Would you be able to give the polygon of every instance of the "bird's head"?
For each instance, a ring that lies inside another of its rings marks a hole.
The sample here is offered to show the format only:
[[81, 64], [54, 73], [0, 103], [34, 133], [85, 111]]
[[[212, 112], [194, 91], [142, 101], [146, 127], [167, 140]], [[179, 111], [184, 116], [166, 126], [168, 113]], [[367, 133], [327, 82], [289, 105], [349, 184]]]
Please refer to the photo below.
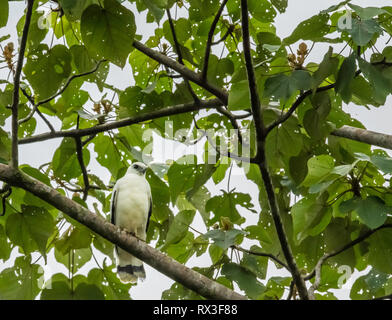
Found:
[[131, 173], [140, 175], [144, 175], [148, 167], [148, 166], [141, 162], [136, 162], [132, 164], [131, 165], [127, 170], [127, 174], [131, 174]]

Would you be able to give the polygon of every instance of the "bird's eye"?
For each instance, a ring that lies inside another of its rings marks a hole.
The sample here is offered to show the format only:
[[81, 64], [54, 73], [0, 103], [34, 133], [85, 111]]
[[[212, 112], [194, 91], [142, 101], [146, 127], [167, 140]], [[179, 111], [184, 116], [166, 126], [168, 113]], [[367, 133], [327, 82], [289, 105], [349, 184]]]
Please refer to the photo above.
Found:
[[139, 165], [135, 164], [133, 167], [136, 169], [140, 168], [139, 167]]

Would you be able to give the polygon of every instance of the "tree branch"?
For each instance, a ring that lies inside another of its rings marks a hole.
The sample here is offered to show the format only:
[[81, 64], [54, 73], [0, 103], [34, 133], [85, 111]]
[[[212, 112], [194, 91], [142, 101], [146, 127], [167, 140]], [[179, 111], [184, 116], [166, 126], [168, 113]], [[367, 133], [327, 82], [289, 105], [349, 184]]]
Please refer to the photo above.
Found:
[[[271, 131], [276, 127], [284, 122], [289, 119], [289, 118], [301, 104], [305, 99], [313, 93], [313, 90], [310, 89], [301, 94], [286, 113], [285, 113], [269, 125], [266, 129], [266, 132], [267, 136], [270, 131]], [[329, 90], [335, 87], [335, 84], [331, 84], [317, 89], [316, 92], [320, 92]]]
[[256, 130], [257, 147], [256, 160], [260, 170], [267, 195], [271, 213], [283, 253], [286, 260], [301, 299], [308, 300], [308, 294], [306, 286], [297, 266], [290, 247], [279, 211], [276, 199], [274, 188], [272, 184], [272, 180], [266, 163], [265, 144], [266, 135], [260, 101], [258, 94], [251, 53], [249, 29], [248, 12], [248, 7], [247, 0], [241, 0], [241, 9], [242, 27], [243, 45], [248, 79], [250, 92], [251, 107]]
[[270, 258], [279, 264], [284, 267], [288, 270], [290, 270], [287, 264], [282, 261], [272, 254], [259, 252], [245, 249], [240, 247], [236, 245], [233, 245], [232, 248], [245, 253], [258, 256], [266, 257]]
[[51, 123], [46, 119], [35, 104], [34, 100], [27, 92], [24, 88], [21, 88], [21, 90], [24, 95], [29, 101], [32, 104], [33, 108], [29, 115], [25, 118], [18, 121], [18, 123], [19, 125], [29, 120], [34, 114], [34, 112], [38, 112], [37, 113], [46, 124], [51, 132], [54, 132], [55, 130]]
[[154, 110], [148, 113], [142, 113], [142, 114], [116, 121], [98, 125], [94, 127], [83, 129], [75, 129], [63, 131], [58, 131], [39, 134], [31, 137], [27, 137], [19, 140], [19, 144], [24, 144], [47, 140], [49, 139], [65, 137], [77, 137], [90, 136], [102, 132], [127, 126], [163, 117], [169, 116], [212, 108], [217, 108], [218, 106], [222, 106], [222, 102], [217, 99], [213, 99], [209, 100], [201, 101], [198, 105], [193, 102], [168, 107], [158, 110]]
[[156, 51], [149, 48], [138, 41], [134, 41], [133, 46], [138, 50], [148, 56], [152, 59], [174, 70], [179, 73], [184, 77], [198, 85], [214, 95], [221, 100], [224, 105], [227, 105], [228, 101], [228, 93], [224, 90], [212, 84], [207, 81], [203, 81], [200, 75], [189, 69], [183, 65], [176, 61]]
[[27, 8], [24, 27], [23, 26], [23, 30], [20, 47], [19, 49], [17, 65], [15, 73], [14, 78], [13, 99], [11, 107], [12, 113], [12, 153], [11, 164], [13, 168], [18, 168], [18, 116], [19, 98], [20, 80], [23, 64], [24, 57], [26, 46], [30, 23], [33, 9], [34, 0], [27, 0]]
[[134, 237], [97, 215], [75, 202], [67, 198], [52, 188], [37, 180], [7, 165], [0, 164], [0, 180], [4, 181], [12, 186], [19, 187], [31, 193], [50, 204], [56, 208], [103, 237], [151, 266], [167, 276], [208, 299], [242, 300], [247, 298], [185, 266], [148, 245], [144, 242]]
[[345, 125], [340, 128], [331, 132], [331, 135], [361, 142], [376, 146], [377, 146], [392, 150], [392, 135], [389, 135], [368, 130]]
[[209, 59], [209, 58], [211, 50], [212, 42], [215, 30], [218, 23], [221, 15], [228, 0], [223, 0], [223, 1], [216, 15], [215, 16], [208, 34], [208, 36], [205, 53], [204, 60], [203, 68], [201, 76], [202, 80], [206, 80], [207, 78]]
[[[166, 14], [167, 14], [170, 27], [173, 39], [175, 46], [175, 50], [177, 54], [178, 58], [178, 62], [183, 65], [184, 65], [181, 49], [177, 37], [173, 21], [171, 16], [170, 9], [166, 8]], [[192, 97], [195, 102], [198, 103], [199, 99], [193, 90], [187, 78], [184, 78], [184, 80], [188, 90]]]

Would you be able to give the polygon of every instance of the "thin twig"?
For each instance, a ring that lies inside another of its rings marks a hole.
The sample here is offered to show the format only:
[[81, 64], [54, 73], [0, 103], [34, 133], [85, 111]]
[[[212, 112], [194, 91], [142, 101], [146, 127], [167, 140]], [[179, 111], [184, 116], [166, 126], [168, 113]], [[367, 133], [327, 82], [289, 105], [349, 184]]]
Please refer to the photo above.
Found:
[[18, 57], [17, 65], [14, 77], [13, 101], [11, 106], [12, 112], [12, 154], [11, 165], [14, 169], [18, 167], [18, 117], [19, 97], [20, 80], [22, 69], [27, 40], [31, 19], [33, 8], [34, 0], [27, 0], [27, 8], [25, 20]]
[[203, 68], [201, 76], [202, 80], [206, 80], [208, 71], [209, 58], [211, 50], [212, 42], [215, 30], [218, 23], [221, 15], [228, 0], [223, 0], [223, 1], [216, 15], [215, 16], [209, 31], [208, 36], [205, 53], [204, 57], [204, 61]]
[[232, 248], [245, 253], [258, 256], [266, 257], [270, 258], [288, 270], [290, 270], [287, 264], [282, 261], [274, 255], [272, 254], [259, 252], [245, 249], [240, 247], [236, 245], [233, 245]]
[[[184, 65], [182, 54], [179, 42], [178, 41], [174, 25], [171, 15], [170, 10], [166, 8], [166, 11], [168, 18], [169, 23], [173, 39], [175, 45], [175, 49], [178, 57], [178, 62], [183, 65]], [[192, 88], [187, 78], [183, 77], [188, 90], [192, 97], [196, 104], [200, 101], [199, 99]]]

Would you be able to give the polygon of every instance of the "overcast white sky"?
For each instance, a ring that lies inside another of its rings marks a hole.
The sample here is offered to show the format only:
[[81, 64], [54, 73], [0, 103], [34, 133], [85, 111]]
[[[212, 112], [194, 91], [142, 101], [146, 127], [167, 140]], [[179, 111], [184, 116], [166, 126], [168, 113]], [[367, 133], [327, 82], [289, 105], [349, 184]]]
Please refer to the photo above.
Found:
[[[289, 0], [289, 6], [286, 12], [278, 16], [275, 23], [279, 37], [285, 37], [291, 34], [298, 23], [316, 14], [321, 10], [340, 2], [340, 0]], [[366, 108], [353, 105], [344, 108], [363, 123], [368, 129], [389, 134], [392, 134], [391, 117], [392, 113], [390, 109], [391, 98], [389, 98], [385, 106], [368, 110]], [[146, 268], [147, 278], [144, 282], [132, 288], [131, 293], [133, 299], [160, 299], [162, 291], [170, 287], [173, 281], [148, 266]], [[35, 144], [23, 145], [20, 149], [20, 163], [26, 163], [35, 166], [51, 161], [54, 151], [60, 143], [60, 139]], [[10, 15], [8, 27], [0, 29], [0, 37], [6, 34], [11, 34], [11, 41], [16, 42], [16, 32], [13, 28], [23, 12], [24, 2], [11, 2]], [[117, 87], [122, 89], [132, 85], [129, 64], [122, 70], [113, 66], [109, 75], [108, 81]], [[248, 181], [241, 175], [233, 175], [231, 179], [231, 187], [236, 187], [239, 192], [250, 192], [254, 204], [258, 209], [258, 191], [254, 184]], [[145, 16], [134, 11], [138, 28], [137, 34], [143, 34], [145, 40], [152, 33], [156, 25], [152, 24], [145, 26]], [[109, 172], [97, 165], [94, 159], [94, 153], [90, 153], [92, 157], [88, 170], [101, 177], [104, 181], [108, 182], [110, 178]], [[392, 5], [389, 0], [355, 0], [351, 2], [363, 6], [379, 6]], [[327, 49], [328, 45], [321, 45], [317, 44], [309, 57], [310, 61], [320, 61]], [[206, 266], [211, 263], [207, 254], [203, 259], [191, 259], [186, 265]], [[64, 267], [54, 268], [50, 261], [55, 257], [50, 257], [49, 265], [44, 268], [54, 273], [66, 271]], [[196, 217], [193, 225], [199, 230], [204, 232], [205, 228], [201, 218]], [[268, 277], [272, 275], [283, 275], [270, 264]], [[91, 94], [94, 100], [100, 100], [101, 94], [93, 88]], [[249, 223], [254, 223], [258, 220], [256, 215], [251, 216], [245, 212], [240, 212], [247, 215]], [[93, 261], [81, 269], [82, 274], [91, 268], [96, 267]], [[348, 298], [348, 291], [343, 289], [338, 296], [344, 298]], [[47, 129], [40, 121], [38, 127], [39, 132], [45, 132]], [[211, 191], [219, 192], [220, 186], [216, 187], [212, 184], [208, 184]], [[0, 73], [0, 79], [4, 79], [9, 71], [2, 69]], [[10, 265], [11, 261], [0, 266], [0, 271]], [[344, 288], [350, 287], [353, 282], [352, 278]], [[250, 248], [251, 242], [242, 245]], [[226, 186], [227, 181], [223, 181], [221, 186]]]

